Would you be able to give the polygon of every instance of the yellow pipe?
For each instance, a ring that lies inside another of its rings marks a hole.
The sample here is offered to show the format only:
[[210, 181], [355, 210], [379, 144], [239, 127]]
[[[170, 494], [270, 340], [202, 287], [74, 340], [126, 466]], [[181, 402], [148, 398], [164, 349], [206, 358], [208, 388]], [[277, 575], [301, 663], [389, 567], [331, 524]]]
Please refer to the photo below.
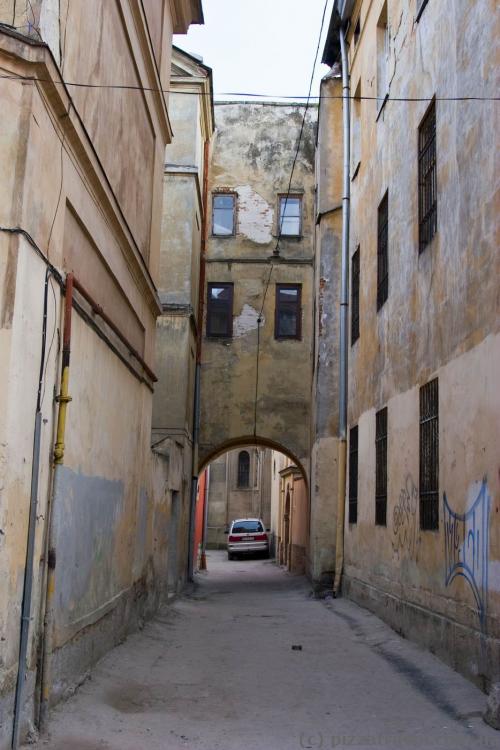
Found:
[[344, 532], [345, 510], [346, 472], [346, 438], [340, 438], [338, 445], [338, 502], [336, 532], [336, 550], [335, 573], [333, 592], [336, 597], [340, 590], [341, 579], [344, 559]]
[[64, 459], [67, 406], [72, 399], [68, 394], [69, 386], [69, 364], [62, 370], [60, 393], [56, 400], [59, 404], [59, 408], [56, 435], [56, 441], [54, 449], [54, 460], [55, 464], [62, 464]]

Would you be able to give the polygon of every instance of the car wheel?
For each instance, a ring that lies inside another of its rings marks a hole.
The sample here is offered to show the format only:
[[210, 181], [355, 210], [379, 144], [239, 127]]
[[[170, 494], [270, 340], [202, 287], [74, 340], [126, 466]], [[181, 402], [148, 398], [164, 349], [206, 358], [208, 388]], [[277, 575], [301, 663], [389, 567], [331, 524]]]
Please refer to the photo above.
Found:
[[228, 559], [229, 560], [234, 560], [234, 555], [229, 552], [227, 553]]

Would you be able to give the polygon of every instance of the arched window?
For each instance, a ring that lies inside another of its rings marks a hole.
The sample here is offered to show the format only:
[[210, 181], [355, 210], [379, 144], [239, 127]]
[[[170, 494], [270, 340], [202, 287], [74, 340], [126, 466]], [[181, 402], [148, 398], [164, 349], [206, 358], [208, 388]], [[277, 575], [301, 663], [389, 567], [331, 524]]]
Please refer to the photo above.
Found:
[[247, 488], [249, 487], [250, 473], [250, 457], [248, 451], [241, 451], [238, 456], [238, 487]]

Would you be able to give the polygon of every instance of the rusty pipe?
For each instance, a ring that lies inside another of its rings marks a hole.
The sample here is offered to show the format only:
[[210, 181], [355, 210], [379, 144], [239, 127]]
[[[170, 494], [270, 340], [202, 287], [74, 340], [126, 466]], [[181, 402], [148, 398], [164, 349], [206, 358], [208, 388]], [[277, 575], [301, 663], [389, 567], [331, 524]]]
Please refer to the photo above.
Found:
[[136, 360], [140, 363], [144, 370], [153, 382], [157, 382], [158, 378], [145, 361], [141, 354], [134, 348], [120, 329], [114, 322], [105, 312], [102, 307], [98, 304], [84, 286], [74, 277], [73, 282], [74, 287], [88, 303], [92, 309], [92, 311], [102, 319], [126, 347]]

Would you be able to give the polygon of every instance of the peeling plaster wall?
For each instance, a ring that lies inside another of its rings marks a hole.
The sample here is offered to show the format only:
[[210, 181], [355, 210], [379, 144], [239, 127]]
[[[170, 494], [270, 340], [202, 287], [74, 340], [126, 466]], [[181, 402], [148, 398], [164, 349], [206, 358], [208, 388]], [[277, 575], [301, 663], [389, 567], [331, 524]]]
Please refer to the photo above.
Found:
[[[257, 319], [261, 309], [270, 269], [269, 259], [276, 245], [278, 194], [286, 193], [304, 109], [296, 105], [259, 104], [253, 103], [216, 104], [216, 130], [209, 176], [210, 193], [231, 189], [237, 196], [235, 236], [223, 238], [209, 235], [207, 251], [207, 281], [234, 282], [233, 339], [211, 339], [204, 336], [202, 362], [200, 459], [201, 463], [228, 443], [253, 436], [257, 340]], [[303, 195], [303, 232], [300, 238], [282, 238], [280, 250], [284, 263], [276, 263], [271, 275], [263, 309], [263, 322], [260, 332], [259, 386], [256, 433], [258, 439], [281, 445], [308, 467], [310, 444], [310, 404], [312, 364], [314, 173], [314, 146], [316, 110], [312, 107], [308, 114], [302, 143], [292, 183], [292, 191]], [[302, 340], [277, 341], [274, 337], [274, 327], [276, 283], [302, 283]]]
[[[436, 101], [437, 185], [437, 233], [428, 247], [418, 254], [417, 135], [429, 102], [386, 102], [378, 118], [374, 100], [361, 100], [361, 168], [352, 183], [351, 252], [361, 246], [360, 340], [350, 349], [349, 424], [359, 426], [358, 524], [346, 525], [345, 584], [348, 594], [383, 616], [402, 633], [420, 641], [485, 689], [500, 676], [500, 605], [498, 577], [500, 554], [500, 492], [498, 452], [500, 335], [498, 225], [498, 181], [495, 158], [497, 113], [492, 102]], [[389, 1], [389, 92], [391, 97], [456, 97], [493, 94], [495, 34], [488, 0], [467, 4], [428, 2], [417, 24], [415, 2]], [[421, 531], [419, 521], [419, 388], [434, 377], [439, 378], [439, 530]], [[358, 45], [350, 47], [352, 87], [361, 82], [361, 95], [373, 96], [376, 90], [375, 52], [376, 26], [383, 2], [357, 2], [354, 13], [361, 7], [361, 33]], [[388, 407], [388, 490], [387, 527], [375, 526], [375, 411]], [[377, 247], [377, 207], [387, 188], [389, 205], [389, 298], [380, 311], [376, 311]], [[477, 546], [462, 545], [462, 534], [482, 547], [485, 558], [477, 556]], [[466, 574], [452, 578], [453, 566], [468, 563]]]

